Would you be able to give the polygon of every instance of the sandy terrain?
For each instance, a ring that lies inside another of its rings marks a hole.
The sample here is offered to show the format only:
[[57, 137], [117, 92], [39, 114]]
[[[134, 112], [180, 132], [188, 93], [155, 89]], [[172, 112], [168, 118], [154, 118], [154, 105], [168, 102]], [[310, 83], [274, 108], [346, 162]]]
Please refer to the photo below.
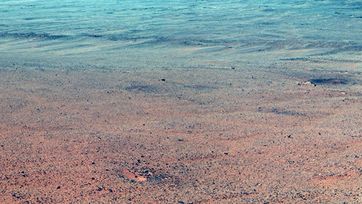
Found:
[[204, 203], [362, 203], [362, 98], [361, 73], [355, 72], [344, 73], [338, 72], [323, 73], [323, 78], [309, 71], [284, 73], [273, 70], [223, 69], [176, 69], [125, 71], [79, 70], [38, 70], [10, 69], [0, 69], [0, 203]]

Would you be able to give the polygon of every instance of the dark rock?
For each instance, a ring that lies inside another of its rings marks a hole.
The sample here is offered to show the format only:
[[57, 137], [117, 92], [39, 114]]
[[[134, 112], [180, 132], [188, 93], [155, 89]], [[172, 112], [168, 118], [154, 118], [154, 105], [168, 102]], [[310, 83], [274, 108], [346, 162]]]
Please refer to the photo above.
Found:
[[314, 85], [345, 85], [350, 83], [350, 80], [343, 78], [316, 78], [308, 80]]
[[102, 185], [100, 186], [98, 186], [97, 191], [102, 191], [104, 188]]
[[24, 199], [24, 195], [18, 192], [13, 192], [12, 195], [14, 198], [19, 199]]
[[285, 110], [273, 107], [271, 110], [271, 112], [279, 115], [294, 116], [306, 116], [306, 114], [304, 113], [299, 112], [290, 110]]
[[24, 171], [22, 171], [21, 170], [20, 175], [24, 177], [28, 177], [28, 173]]
[[140, 84], [135, 84], [131, 85], [125, 88], [126, 91], [132, 92], [136, 92], [151, 93], [155, 94], [156, 93], [161, 93], [162, 91], [159, 87], [154, 85]]

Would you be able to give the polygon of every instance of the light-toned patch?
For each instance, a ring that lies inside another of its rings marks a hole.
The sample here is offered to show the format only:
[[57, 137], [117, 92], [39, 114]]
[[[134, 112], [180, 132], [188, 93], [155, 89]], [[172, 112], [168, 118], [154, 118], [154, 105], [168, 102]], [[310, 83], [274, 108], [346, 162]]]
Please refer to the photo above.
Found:
[[122, 175], [126, 178], [130, 180], [133, 180], [139, 182], [146, 182], [147, 180], [147, 178], [139, 175], [136, 173], [134, 173], [130, 171], [129, 170], [124, 168], [123, 170], [122, 168]]
[[351, 170], [341, 174], [333, 174], [323, 175], [317, 176], [312, 179], [314, 183], [326, 187], [330, 187], [339, 184], [350, 182], [358, 178], [360, 175], [357, 171]]

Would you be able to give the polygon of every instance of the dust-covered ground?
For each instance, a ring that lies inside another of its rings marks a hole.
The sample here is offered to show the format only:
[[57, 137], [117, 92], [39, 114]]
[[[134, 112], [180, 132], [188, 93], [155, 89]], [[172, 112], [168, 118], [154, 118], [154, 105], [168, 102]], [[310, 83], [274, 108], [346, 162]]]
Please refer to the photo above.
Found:
[[29, 69], [2, 67], [0, 71], [0, 203], [315, 203], [362, 203], [362, 98], [361, 73], [356, 69], [347, 71], [335, 70], [291, 69], [287, 71], [282, 69], [244, 69], [237, 67], [206, 69], [185, 68], [125, 70]]

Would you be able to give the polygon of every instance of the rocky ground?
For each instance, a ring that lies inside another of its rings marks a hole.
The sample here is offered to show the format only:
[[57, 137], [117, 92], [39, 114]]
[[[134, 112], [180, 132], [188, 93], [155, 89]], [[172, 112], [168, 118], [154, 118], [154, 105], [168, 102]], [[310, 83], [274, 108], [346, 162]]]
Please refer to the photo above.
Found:
[[189, 69], [127, 70], [56, 70], [1, 68], [0, 74], [0, 203], [205, 203], [362, 203], [362, 89], [360, 72], [320, 71], [291, 71], [287, 73], [274, 70], [243, 69], [232, 67], [216, 69]]

